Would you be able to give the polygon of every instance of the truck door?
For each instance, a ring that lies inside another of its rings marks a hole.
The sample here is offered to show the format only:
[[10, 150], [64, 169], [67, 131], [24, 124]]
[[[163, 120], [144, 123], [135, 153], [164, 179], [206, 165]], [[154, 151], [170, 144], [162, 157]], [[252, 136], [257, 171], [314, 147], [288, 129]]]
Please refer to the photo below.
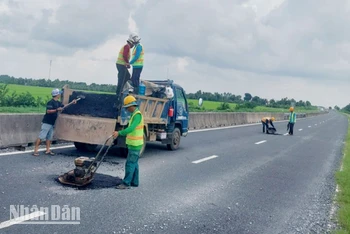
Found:
[[189, 115], [188, 111], [188, 107], [186, 98], [184, 92], [181, 88], [178, 87], [177, 86], [175, 91], [176, 93], [176, 122], [180, 122], [182, 126], [182, 131], [183, 133], [187, 133], [188, 131], [188, 115]]

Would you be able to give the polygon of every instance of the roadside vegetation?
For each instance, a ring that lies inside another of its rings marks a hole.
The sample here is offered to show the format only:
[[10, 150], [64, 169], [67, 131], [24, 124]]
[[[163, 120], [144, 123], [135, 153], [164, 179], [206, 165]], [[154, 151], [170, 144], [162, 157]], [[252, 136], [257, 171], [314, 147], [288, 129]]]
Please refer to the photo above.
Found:
[[[45, 109], [45, 105], [51, 98], [50, 93], [53, 88], [60, 88], [67, 84], [73, 89], [81, 91], [99, 93], [114, 93], [116, 85], [97, 84], [93, 83], [88, 85], [84, 82], [74, 82], [66, 80], [58, 80], [23, 78], [17, 78], [4, 75], [0, 75], [0, 113], [42, 113]], [[217, 93], [203, 92], [200, 90], [195, 93], [191, 93], [187, 94], [188, 103], [190, 112], [288, 112], [289, 107], [293, 104], [296, 108], [296, 112], [303, 113], [318, 112], [319, 108], [306, 101], [283, 98], [280, 100], [269, 100], [246, 93], [242, 96], [229, 93]], [[198, 107], [198, 99], [203, 98], [203, 105]]]
[[[342, 230], [338, 230], [334, 233], [339, 234], [346, 234], [350, 233], [350, 124], [348, 126], [348, 132], [343, 153], [344, 153], [344, 157], [342, 163], [342, 168], [336, 174], [336, 180], [339, 187], [339, 191], [337, 194], [336, 202], [337, 201], [339, 205], [338, 216], [337, 220]], [[347, 113], [348, 121], [350, 122], [350, 115]]]

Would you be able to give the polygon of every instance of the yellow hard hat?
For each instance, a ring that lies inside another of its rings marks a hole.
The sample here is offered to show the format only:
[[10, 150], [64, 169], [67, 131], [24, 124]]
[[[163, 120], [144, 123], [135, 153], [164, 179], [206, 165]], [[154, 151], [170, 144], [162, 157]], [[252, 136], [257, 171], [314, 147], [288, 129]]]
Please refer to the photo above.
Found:
[[294, 107], [290, 107], [290, 109], [289, 109], [291, 112], [294, 111]]
[[122, 107], [126, 107], [124, 108], [131, 106], [136, 106], [138, 105], [136, 101], [136, 98], [134, 96], [130, 95], [124, 98], [124, 106]]
[[273, 117], [270, 118], [272, 119], [270, 120], [275, 121], [275, 118]]

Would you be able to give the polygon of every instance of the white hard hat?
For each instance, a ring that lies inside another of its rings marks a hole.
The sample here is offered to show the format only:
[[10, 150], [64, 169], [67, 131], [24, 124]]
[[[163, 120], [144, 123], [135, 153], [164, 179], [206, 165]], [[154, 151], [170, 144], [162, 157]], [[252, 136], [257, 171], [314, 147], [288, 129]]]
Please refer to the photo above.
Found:
[[139, 42], [141, 39], [137, 34], [133, 33], [132, 32], [129, 36], [129, 40], [133, 41], [134, 44], [140, 43]]

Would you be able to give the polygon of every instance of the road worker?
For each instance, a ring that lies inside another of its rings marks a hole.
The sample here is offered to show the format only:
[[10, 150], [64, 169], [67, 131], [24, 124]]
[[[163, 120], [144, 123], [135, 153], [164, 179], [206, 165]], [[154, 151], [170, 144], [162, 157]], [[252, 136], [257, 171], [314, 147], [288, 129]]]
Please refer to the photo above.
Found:
[[134, 89], [134, 94], [139, 94], [139, 90], [140, 76], [143, 68], [144, 58], [144, 50], [143, 46], [140, 42], [141, 38], [138, 35], [134, 34], [129, 35], [132, 39], [134, 44], [134, 48], [132, 54], [132, 58], [130, 62], [133, 68], [132, 71], [132, 75], [131, 79]]
[[143, 116], [138, 107], [137, 101], [134, 96], [129, 95], [124, 98], [124, 108], [127, 108], [127, 111], [131, 113], [131, 115], [128, 126], [126, 129], [119, 131], [114, 131], [113, 135], [115, 139], [119, 136], [126, 136], [126, 142], [128, 149], [128, 153], [126, 162], [125, 167], [125, 176], [121, 184], [116, 187], [118, 189], [126, 189], [131, 187], [129, 186], [138, 187], [139, 183], [139, 167], [138, 162], [140, 154], [144, 144], [144, 138], [143, 140], [144, 130], [143, 132], [144, 124]]
[[290, 110], [289, 121], [288, 125], [289, 129], [289, 135], [293, 135], [294, 125], [296, 122], [296, 113], [294, 111], [294, 107], [290, 107], [289, 112]]
[[261, 120], [263, 127], [263, 133], [265, 133], [265, 127], [266, 129], [266, 133], [268, 134], [269, 123], [273, 128], [275, 128], [273, 124], [273, 121], [275, 121], [275, 118], [273, 117], [263, 117]]
[[130, 51], [130, 49], [134, 47], [134, 42], [132, 37], [130, 36], [128, 40], [127, 38], [127, 43], [120, 49], [116, 63], [116, 65], [118, 72], [118, 81], [116, 93], [118, 98], [120, 97], [123, 90], [122, 90], [125, 84], [130, 78], [131, 76], [128, 70], [129, 67], [130, 69], [130, 65], [129, 61], [131, 56]]
[[[41, 124], [41, 129], [38, 137], [35, 142], [34, 153], [33, 151], [33, 156], [39, 156], [39, 155], [38, 149], [40, 144], [44, 139], [46, 142], [46, 149], [45, 154], [48, 155], [55, 155], [55, 153], [50, 150], [51, 144], [51, 142], [53, 138], [54, 132], [54, 128], [58, 115], [59, 112], [62, 111], [65, 105], [60, 102], [59, 100], [62, 93], [63, 92], [58, 89], [53, 89], [51, 93], [52, 99], [46, 103], [46, 111]], [[74, 99], [72, 103], [76, 104], [76, 99]]]

